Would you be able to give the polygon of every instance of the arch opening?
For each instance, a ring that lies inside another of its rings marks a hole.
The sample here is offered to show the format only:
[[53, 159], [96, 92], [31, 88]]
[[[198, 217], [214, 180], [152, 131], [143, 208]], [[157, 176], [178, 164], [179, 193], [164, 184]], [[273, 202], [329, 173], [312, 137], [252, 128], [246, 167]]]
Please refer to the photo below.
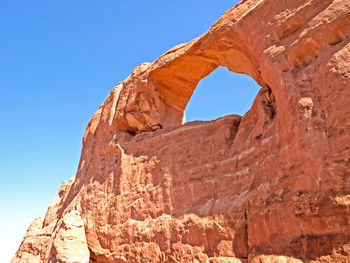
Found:
[[229, 71], [226, 67], [220, 66], [199, 82], [186, 106], [185, 110], [186, 122], [197, 121], [204, 121], [213, 120], [231, 114], [235, 114], [243, 116], [251, 107], [256, 96], [261, 87], [254, 79], [247, 75], [236, 73]]

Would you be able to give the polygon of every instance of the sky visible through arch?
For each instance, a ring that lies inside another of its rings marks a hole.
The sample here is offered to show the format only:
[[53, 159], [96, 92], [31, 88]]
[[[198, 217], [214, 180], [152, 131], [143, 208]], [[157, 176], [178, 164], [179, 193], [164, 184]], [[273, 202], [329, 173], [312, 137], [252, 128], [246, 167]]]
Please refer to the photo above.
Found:
[[186, 107], [185, 114], [186, 112], [186, 122], [197, 120], [212, 120], [226, 115], [233, 114], [244, 115], [250, 108], [256, 95], [260, 88], [260, 86], [250, 76], [231, 72], [225, 67], [219, 67], [214, 71], [199, 82], [191, 98]]
[[[27, 228], [34, 218], [39, 216], [43, 217], [49, 204], [57, 195], [61, 182], [67, 180], [75, 174], [80, 156], [82, 137], [88, 121], [116, 84], [126, 78], [137, 65], [143, 62], [152, 62], [169, 49], [178, 44], [187, 42], [204, 33], [227, 10], [240, 1], [236, 0], [205, 0], [197, 1], [179, 0], [175, 1], [153, 0], [146, 1], [132, 0], [123, 1], [117, 0], [94, 1], [90, 0], [33, 1], [15, 0], [3, 0], [0, 6], [0, 107], [1, 113], [0, 146], [0, 248], [1, 262], [9, 262], [18, 248]], [[186, 109], [188, 121], [196, 119], [206, 120], [215, 118], [228, 114], [243, 114], [250, 106], [258, 88], [256, 83], [249, 77], [228, 72], [226, 68], [219, 68], [201, 81]]]

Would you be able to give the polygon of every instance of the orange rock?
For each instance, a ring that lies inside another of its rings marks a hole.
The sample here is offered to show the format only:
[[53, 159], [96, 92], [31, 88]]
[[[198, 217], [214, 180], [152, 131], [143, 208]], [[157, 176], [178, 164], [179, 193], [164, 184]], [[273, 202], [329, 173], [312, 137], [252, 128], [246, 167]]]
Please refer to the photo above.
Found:
[[[67, 263], [88, 263], [90, 259], [90, 253], [87, 244], [84, 227], [84, 224], [80, 216], [79, 212], [73, 210], [69, 213], [65, 214], [63, 218], [62, 223], [54, 239], [53, 243], [53, 247], [56, 254], [55, 258], [58, 262]], [[55, 262], [55, 260], [52, 261]]]
[[[61, 187], [58, 198], [50, 205], [42, 226], [36, 222], [29, 229], [12, 262], [73, 262], [73, 253], [63, 253], [79, 246], [84, 263], [89, 256], [90, 262], [332, 262], [350, 262], [350, 218], [349, 214], [350, 174], [350, 29], [350, 3], [346, 0], [245, 0], [230, 10], [202, 36], [186, 44], [176, 46], [154, 62], [139, 65], [128, 78], [117, 85], [92, 118], [85, 132], [81, 159], [76, 176]], [[262, 86], [249, 112], [242, 116], [232, 115], [208, 122], [194, 122], [183, 124], [184, 110], [198, 82], [220, 65], [232, 71], [249, 75]], [[67, 233], [65, 220], [71, 214], [82, 224], [68, 236], [73, 240], [64, 242]]]
[[290, 257], [273, 255], [259, 255], [261, 256], [254, 257], [251, 263], [303, 263], [301, 260]]

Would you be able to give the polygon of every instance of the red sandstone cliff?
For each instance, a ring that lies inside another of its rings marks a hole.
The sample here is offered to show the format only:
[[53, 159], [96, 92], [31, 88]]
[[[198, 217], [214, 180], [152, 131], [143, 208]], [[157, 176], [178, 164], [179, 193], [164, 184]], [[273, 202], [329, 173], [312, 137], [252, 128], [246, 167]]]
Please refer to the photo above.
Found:
[[[92, 118], [85, 132], [80, 163], [76, 176], [61, 186], [58, 197], [50, 205], [44, 220], [35, 218], [12, 262], [259, 262], [350, 262], [350, 41], [350, 1], [343, 0], [245, 0], [230, 10], [204, 35], [186, 44], [177, 46], [152, 63], [144, 63], [137, 67], [128, 78], [117, 85]], [[234, 115], [207, 122], [194, 122], [182, 125], [183, 112], [198, 82], [219, 66], [225, 66], [231, 71], [248, 74], [262, 86], [249, 112], [242, 117]]]

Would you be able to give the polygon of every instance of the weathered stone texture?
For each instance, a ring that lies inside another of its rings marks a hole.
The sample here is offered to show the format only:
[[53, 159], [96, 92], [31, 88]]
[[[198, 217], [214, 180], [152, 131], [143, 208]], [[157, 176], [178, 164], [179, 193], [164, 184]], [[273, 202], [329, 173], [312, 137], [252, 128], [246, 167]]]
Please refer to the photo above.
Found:
[[[153, 63], [144, 63], [137, 67], [128, 78], [117, 85], [92, 118], [85, 132], [80, 163], [76, 176], [62, 186], [58, 197], [51, 205], [43, 222], [36, 220], [29, 229], [12, 262], [123, 262], [267, 262], [271, 263], [328, 262], [350, 262], [350, 66], [350, 1], [343, 0], [245, 0], [227, 12], [202, 36], [186, 44], [176, 46]], [[232, 115], [208, 122], [194, 122], [183, 124], [184, 109], [199, 81], [219, 66], [224, 66], [234, 72], [248, 74], [262, 86], [249, 112], [242, 116]]]

